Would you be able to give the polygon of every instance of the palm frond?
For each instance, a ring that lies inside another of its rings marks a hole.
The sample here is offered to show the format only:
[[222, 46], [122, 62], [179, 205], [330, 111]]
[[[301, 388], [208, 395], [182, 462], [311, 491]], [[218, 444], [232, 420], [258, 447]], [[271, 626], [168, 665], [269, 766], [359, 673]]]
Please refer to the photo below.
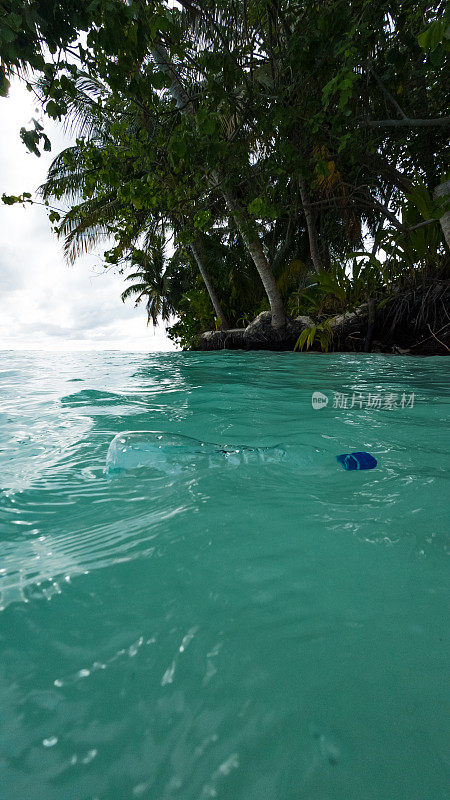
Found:
[[113, 194], [108, 197], [84, 202], [71, 209], [63, 218], [59, 228], [59, 236], [65, 237], [64, 250], [65, 257], [69, 264], [73, 265], [77, 258], [88, 252], [102, 241], [103, 242], [111, 236], [111, 232], [108, 223], [114, 220], [116, 214], [118, 202]]
[[127, 287], [121, 294], [121, 298], [123, 302], [129, 297], [140, 293], [144, 293], [147, 287], [145, 283], [137, 284]]

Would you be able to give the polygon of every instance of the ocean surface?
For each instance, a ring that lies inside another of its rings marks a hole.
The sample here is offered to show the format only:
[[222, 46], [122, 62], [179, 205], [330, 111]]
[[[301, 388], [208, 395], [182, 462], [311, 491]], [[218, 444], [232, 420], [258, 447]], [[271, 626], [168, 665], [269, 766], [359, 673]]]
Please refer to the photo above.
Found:
[[[450, 526], [449, 446], [450, 360], [377, 356], [239, 352], [151, 354], [2, 352], [0, 366], [0, 800], [438, 800], [449, 800], [449, 713], [446, 684], [449, 675], [447, 534]], [[148, 431], [161, 431], [162, 453], [175, 434], [215, 445], [213, 460], [189, 445], [180, 460], [149, 455], [142, 467], [118, 458], [117, 469], [105, 472], [108, 448], [115, 435], [136, 433], [145, 443]], [[335, 455], [367, 450], [379, 460], [376, 470], [344, 472]], [[242, 458], [242, 447], [275, 449], [271, 458]], [[317, 408], [311, 404], [314, 391], [323, 395]]]

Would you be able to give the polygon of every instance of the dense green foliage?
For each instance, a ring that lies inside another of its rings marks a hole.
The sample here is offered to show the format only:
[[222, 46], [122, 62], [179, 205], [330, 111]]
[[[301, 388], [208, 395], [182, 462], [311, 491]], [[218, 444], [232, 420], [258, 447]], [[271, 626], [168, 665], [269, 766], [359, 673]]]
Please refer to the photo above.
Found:
[[[450, 39], [450, 20], [443, 3], [418, 0], [373, 3], [368, 0], [323, 0], [317, 3], [264, 0], [242, 3], [185, 0], [175, 7], [145, 0], [99, 0], [54, 4], [51, 20], [46, 3], [20, 1], [12, 10], [3, 1], [0, 12], [0, 40], [4, 73], [29, 66], [36, 72], [26, 78], [53, 117], [67, 117], [78, 138], [75, 145], [56, 157], [42, 192], [45, 202], [63, 199], [68, 208], [59, 219], [51, 212], [70, 259], [103, 239], [108, 243], [104, 263], [133, 273], [141, 295], [148, 298], [149, 317], [178, 315], [171, 334], [187, 346], [202, 329], [219, 325], [243, 326], [264, 308], [293, 315], [306, 312], [326, 315], [374, 297], [379, 301], [400, 283], [444, 270], [448, 252], [439, 222], [446, 210], [444, 199], [433, 200], [434, 188], [447, 178], [449, 117], [447, 56]], [[50, 146], [42, 128], [21, 134], [30, 150]], [[44, 40], [54, 56], [52, 67], [30, 51]], [[88, 30], [85, 44], [73, 46], [77, 30]], [[27, 21], [27, 34], [21, 39], [18, 16]], [[155, 241], [160, 242], [161, 258], [151, 256]]]

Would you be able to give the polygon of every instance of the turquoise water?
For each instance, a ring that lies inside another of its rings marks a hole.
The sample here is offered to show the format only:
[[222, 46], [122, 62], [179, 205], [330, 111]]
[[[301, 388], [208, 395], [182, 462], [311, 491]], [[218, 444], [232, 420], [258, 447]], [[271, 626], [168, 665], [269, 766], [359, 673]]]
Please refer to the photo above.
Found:
[[[119, 353], [50, 354], [0, 353], [0, 543], [0, 800], [349, 800], [443, 800], [448, 797], [448, 709], [445, 692], [448, 663], [445, 538], [449, 527], [448, 433], [450, 373], [448, 360], [375, 356], [219, 353], [129, 354]], [[220, 464], [196, 455], [159, 471], [148, 464], [105, 476], [107, 446], [117, 433], [149, 430], [177, 434], [212, 443], [260, 448], [281, 445], [299, 458], [231, 460], [225, 453]], [[336, 454], [366, 449], [378, 458], [377, 470], [345, 473], [335, 461]], [[382, 395], [382, 409], [357, 400], [351, 408], [334, 408], [334, 394]], [[310, 402], [313, 390], [325, 394], [329, 404], [315, 411]], [[397, 407], [389, 409], [389, 393], [396, 394]]]

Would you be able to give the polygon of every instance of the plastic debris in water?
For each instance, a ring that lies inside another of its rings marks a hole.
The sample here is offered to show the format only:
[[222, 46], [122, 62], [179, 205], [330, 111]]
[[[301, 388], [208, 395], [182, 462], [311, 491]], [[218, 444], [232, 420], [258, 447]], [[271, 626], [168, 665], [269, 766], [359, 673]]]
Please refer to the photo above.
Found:
[[286, 458], [286, 450], [280, 446], [254, 447], [243, 445], [226, 445], [203, 442], [187, 436], [157, 431], [144, 431], [137, 433], [120, 433], [110, 443], [106, 458], [106, 470], [107, 474], [145, 467], [171, 474], [179, 472], [184, 468], [204, 462], [210, 467], [221, 467], [225, 465], [236, 467], [246, 464], [279, 463]]
[[320, 755], [332, 766], [336, 766], [338, 764], [341, 755], [340, 750], [333, 738], [328, 734], [321, 731], [314, 723], [310, 725], [310, 732], [314, 738], [318, 742]]
[[338, 764], [340, 756], [340, 752], [338, 748], [334, 742], [328, 737], [323, 734], [320, 734], [319, 738], [319, 746], [320, 752], [322, 756], [331, 766], [335, 766]]
[[352, 452], [354, 453], [337, 455], [336, 458], [345, 470], [363, 470], [372, 469], [377, 466], [377, 461], [374, 456], [366, 452]]

